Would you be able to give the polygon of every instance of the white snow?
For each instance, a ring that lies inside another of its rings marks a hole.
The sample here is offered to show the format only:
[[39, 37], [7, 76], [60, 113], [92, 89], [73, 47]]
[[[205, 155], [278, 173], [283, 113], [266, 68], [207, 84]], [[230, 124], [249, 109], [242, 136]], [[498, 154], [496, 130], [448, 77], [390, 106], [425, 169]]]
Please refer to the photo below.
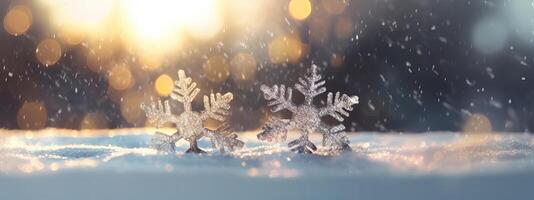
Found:
[[[244, 148], [231, 154], [220, 154], [217, 150], [211, 149], [209, 141], [200, 140], [200, 147], [210, 152], [204, 155], [182, 154], [190, 146], [185, 142], [177, 142], [177, 154], [161, 155], [147, 147], [154, 129], [133, 129], [86, 131], [75, 131], [48, 129], [41, 131], [14, 131], [0, 130], [0, 199], [160, 199], [528, 199], [534, 195], [534, 136], [522, 134], [464, 135], [458, 133], [392, 134], [356, 133], [349, 134], [353, 152], [337, 155], [328, 155], [327, 151], [320, 148], [315, 155], [293, 154], [287, 147], [268, 144], [257, 140], [254, 133], [243, 133], [239, 135], [246, 144]], [[321, 138], [316, 134], [310, 139], [318, 145]]]

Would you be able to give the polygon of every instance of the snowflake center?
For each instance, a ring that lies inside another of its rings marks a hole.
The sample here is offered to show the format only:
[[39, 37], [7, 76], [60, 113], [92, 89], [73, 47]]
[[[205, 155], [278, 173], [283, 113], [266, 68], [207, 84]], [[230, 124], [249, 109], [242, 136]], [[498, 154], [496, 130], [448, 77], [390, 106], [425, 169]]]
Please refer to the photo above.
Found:
[[317, 127], [319, 127], [321, 120], [319, 116], [319, 111], [315, 108], [313, 106], [307, 105], [304, 105], [297, 107], [297, 109], [295, 113], [294, 112], [293, 120], [295, 123], [295, 127], [304, 132], [312, 133]]
[[197, 113], [192, 111], [186, 111], [180, 115], [178, 119], [180, 123], [177, 123], [183, 125], [179, 127], [176, 127], [179, 129], [180, 133], [183, 137], [183, 138], [190, 139], [197, 139], [203, 136], [199, 133], [203, 130], [203, 125], [202, 120], [200, 114]]

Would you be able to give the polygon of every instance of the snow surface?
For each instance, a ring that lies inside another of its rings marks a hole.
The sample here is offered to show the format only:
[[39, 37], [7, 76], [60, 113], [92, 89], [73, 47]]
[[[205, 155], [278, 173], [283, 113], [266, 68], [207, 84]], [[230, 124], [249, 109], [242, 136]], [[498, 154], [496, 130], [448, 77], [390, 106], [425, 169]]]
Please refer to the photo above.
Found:
[[[199, 146], [211, 153], [204, 155], [191, 155], [182, 153], [189, 147], [185, 142], [177, 144], [177, 154], [161, 155], [147, 145], [154, 130], [148, 129], [132, 129], [76, 132], [63, 130], [48, 129], [38, 132], [0, 131], [0, 199], [127, 199], [131, 200], [142, 199], [449, 199], [530, 199], [534, 197], [534, 136], [520, 134], [464, 135], [454, 133], [398, 134], [386, 134], [360, 133], [350, 134], [352, 152], [340, 155], [331, 155], [322, 148], [314, 155], [304, 155], [291, 153], [287, 147], [272, 145], [256, 140], [254, 133], [245, 133], [240, 136], [246, 143], [245, 148], [231, 154], [222, 155], [209, 147], [209, 142], [200, 140]], [[319, 143], [320, 138], [311, 138], [313, 142]]]

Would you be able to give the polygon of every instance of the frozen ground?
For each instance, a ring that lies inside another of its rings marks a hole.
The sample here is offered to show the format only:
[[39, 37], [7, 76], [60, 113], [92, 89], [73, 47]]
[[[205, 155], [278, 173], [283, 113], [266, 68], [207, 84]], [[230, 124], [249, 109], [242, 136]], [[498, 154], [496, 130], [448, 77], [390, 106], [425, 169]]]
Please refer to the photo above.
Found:
[[[336, 156], [327, 155], [326, 151], [320, 151], [318, 155], [295, 155], [282, 146], [273, 146], [256, 140], [253, 134], [246, 134], [242, 137], [246, 144], [245, 148], [230, 155], [211, 154], [205, 155], [185, 155], [181, 153], [170, 155], [160, 155], [146, 146], [152, 130], [129, 130], [78, 132], [49, 129], [39, 132], [26, 132], [0, 131], [0, 199], [79, 199], [126, 199], [131, 200], [144, 199], [411, 199], [534, 199], [534, 136], [519, 134], [465, 135], [450, 133], [433, 133], [414, 135], [358, 133], [350, 135], [354, 152]], [[178, 152], [186, 151], [185, 142], [178, 145]], [[201, 143], [208, 151], [207, 143]]]

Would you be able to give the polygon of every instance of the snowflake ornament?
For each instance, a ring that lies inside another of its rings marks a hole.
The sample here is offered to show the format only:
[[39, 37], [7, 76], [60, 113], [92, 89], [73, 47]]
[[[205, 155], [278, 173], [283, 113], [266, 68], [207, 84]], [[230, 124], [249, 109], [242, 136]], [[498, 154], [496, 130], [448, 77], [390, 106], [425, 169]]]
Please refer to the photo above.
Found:
[[226, 124], [213, 131], [203, 127], [203, 122], [209, 118], [223, 122], [228, 114], [229, 104], [233, 97], [232, 93], [227, 93], [223, 95], [219, 93], [213, 94], [212, 92], [209, 96], [204, 96], [204, 111], [199, 113], [192, 110], [191, 103], [200, 91], [190, 77], [186, 77], [184, 70], [178, 70], [178, 80], [174, 82], [175, 88], [170, 96], [172, 99], [182, 103], [185, 111], [178, 115], [172, 114], [170, 105], [168, 100], [153, 102], [148, 106], [142, 103], [141, 107], [146, 113], [148, 119], [156, 122], [157, 128], [166, 123], [171, 123], [175, 125], [177, 130], [174, 134], [170, 136], [157, 131], [155, 136], [151, 141], [151, 146], [160, 151], [171, 152], [175, 152], [175, 143], [182, 138], [189, 142], [190, 147], [185, 153], [206, 153], [198, 147], [197, 141], [203, 137], [209, 138], [214, 148], [219, 149], [222, 154], [227, 150], [232, 150], [243, 147], [244, 143], [237, 139], [237, 135], [232, 133]]
[[349, 140], [345, 132], [345, 128], [342, 124], [332, 127], [322, 122], [321, 118], [325, 116], [330, 116], [341, 122], [344, 120], [343, 116], [348, 117], [349, 115], [348, 111], [352, 111], [352, 106], [359, 103], [359, 96], [349, 96], [345, 94], [335, 93], [328, 93], [326, 106], [322, 108], [318, 108], [313, 105], [313, 99], [326, 91], [325, 82], [317, 72], [317, 66], [312, 64], [311, 73], [308, 77], [299, 78], [299, 83], [295, 84], [295, 88], [305, 96], [305, 102], [301, 105], [295, 105], [292, 100], [292, 89], [283, 85], [270, 87], [263, 84], [260, 88], [264, 95], [264, 98], [269, 101], [268, 105], [273, 107], [271, 112], [277, 112], [283, 110], [288, 110], [293, 114], [291, 119], [271, 118], [263, 128], [263, 131], [257, 135], [258, 139], [270, 141], [285, 141], [289, 130], [295, 129], [299, 131], [301, 137], [288, 143], [291, 150], [300, 153], [313, 153], [317, 148], [308, 138], [309, 133], [318, 132], [322, 134], [323, 141], [323, 145], [335, 151], [351, 151], [349, 144]]

